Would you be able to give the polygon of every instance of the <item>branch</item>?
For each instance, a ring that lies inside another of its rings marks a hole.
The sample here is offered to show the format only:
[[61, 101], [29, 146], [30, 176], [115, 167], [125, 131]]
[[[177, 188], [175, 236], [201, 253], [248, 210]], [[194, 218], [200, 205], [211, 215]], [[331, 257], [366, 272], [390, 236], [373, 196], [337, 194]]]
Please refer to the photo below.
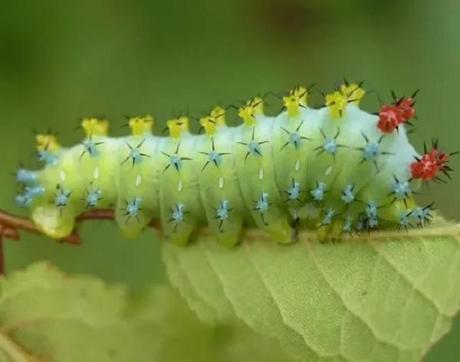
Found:
[[[0, 239], [4, 238], [9, 239], [16, 240], [20, 239], [19, 231], [26, 231], [34, 234], [45, 235], [30, 219], [14, 215], [0, 209]], [[107, 209], [98, 209], [96, 210], [86, 212], [77, 217], [76, 221], [79, 223], [89, 220], [115, 220], [114, 211]], [[74, 245], [82, 244], [82, 240], [76, 228], [71, 234], [61, 241]], [[157, 220], [153, 220], [149, 225], [149, 226], [160, 230], [160, 225]]]

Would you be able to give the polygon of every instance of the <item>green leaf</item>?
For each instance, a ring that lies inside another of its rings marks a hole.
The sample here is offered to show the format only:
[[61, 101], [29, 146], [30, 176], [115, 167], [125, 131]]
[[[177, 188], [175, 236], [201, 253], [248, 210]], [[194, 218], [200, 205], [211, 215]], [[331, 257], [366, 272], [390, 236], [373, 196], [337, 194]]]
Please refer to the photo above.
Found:
[[374, 233], [336, 244], [324, 244], [313, 242], [308, 234], [302, 234], [299, 242], [291, 246], [281, 246], [266, 239], [255, 231], [247, 235], [239, 247], [229, 250], [219, 245], [209, 237], [204, 236], [196, 243], [186, 248], [165, 244], [163, 256], [170, 279], [200, 318], [209, 323], [218, 323], [239, 319], [259, 333], [278, 339], [281, 345], [293, 358], [311, 361], [419, 361], [431, 346], [450, 330], [452, 319], [460, 308], [460, 256], [459, 227], [438, 220], [436, 226], [409, 232]]
[[87, 276], [70, 277], [44, 263], [39, 263], [22, 272], [15, 273], [0, 282], [0, 360], [7, 362], [57, 361], [61, 362], [86, 361], [152, 361], [173, 362], [190, 361], [199, 362], [216, 361], [227, 362], [244, 360], [249, 352], [253, 361], [282, 361], [286, 358], [276, 342], [256, 334], [242, 324], [211, 327], [200, 322], [176, 291], [169, 287], [157, 287], [141, 296], [130, 296], [123, 286], [108, 286], [96, 278]]

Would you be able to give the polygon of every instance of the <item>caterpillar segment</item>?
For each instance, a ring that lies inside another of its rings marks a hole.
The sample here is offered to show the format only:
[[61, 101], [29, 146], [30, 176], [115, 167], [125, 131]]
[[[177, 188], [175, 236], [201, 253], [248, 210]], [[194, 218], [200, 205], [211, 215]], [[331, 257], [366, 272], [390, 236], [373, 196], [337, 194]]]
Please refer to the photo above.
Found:
[[422, 227], [430, 221], [432, 206], [417, 206], [414, 196], [424, 183], [439, 180], [451, 172], [448, 162], [453, 153], [441, 152], [436, 141], [420, 156], [409, 142], [405, 129], [415, 115], [415, 96], [398, 98], [394, 95], [393, 103], [384, 106], [374, 115], [360, 109], [359, 104], [365, 93], [360, 84], [346, 82], [325, 97], [325, 106], [318, 109], [308, 107], [309, 89], [297, 86], [282, 98], [284, 109], [275, 117], [264, 115], [264, 100], [257, 97], [250, 100], [236, 110], [243, 123], [236, 127], [226, 126], [226, 108], [216, 107], [199, 120], [204, 133], [197, 135], [189, 131], [189, 119], [184, 116], [166, 121], [169, 137], [157, 136], [152, 133], [154, 120], [150, 115], [128, 118], [131, 135], [115, 139], [108, 135], [109, 123], [105, 119], [89, 118], [82, 120], [83, 142], [65, 149], [52, 134], [36, 134], [38, 158], [45, 164], [42, 170], [34, 171], [21, 168], [16, 175], [23, 189], [16, 199], [20, 205], [31, 209], [31, 217], [40, 230], [57, 240], [67, 236], [74, 230], [76, 217], [86, 210], [111, 208], [115, 210], [115, 219], [126, 237], [135, 237], [147, 227], [152, 219], [160, 219], [163, 233], [167, 241], [186, 246], [200, 227], [207, 225], [222, 245], [232, 247], [239, 243], [244, 229], [254, 227], [263, 230], [279, 243], [287, 244], [293, 242], [299, 229], [316, 229], [320, 240], [340, 240], [344, 234], [390, 228]]
[[200, 195], [206, 215], [207, 221], [220, 243], [227, 246], [234, 246], [240, 241], [244, 221], [249, 220], [250, 216], [241, 197], [240, 185], [235, 168], [234, 145], [234, 136], [232, 128], [225, 126], [225, 110], [220, 107], [217, 107], [211, 111], [208, 121], [213, 127], [204, 126], [206, 134], [197, 141], [198, 154], [197, 159], [199, 174]]

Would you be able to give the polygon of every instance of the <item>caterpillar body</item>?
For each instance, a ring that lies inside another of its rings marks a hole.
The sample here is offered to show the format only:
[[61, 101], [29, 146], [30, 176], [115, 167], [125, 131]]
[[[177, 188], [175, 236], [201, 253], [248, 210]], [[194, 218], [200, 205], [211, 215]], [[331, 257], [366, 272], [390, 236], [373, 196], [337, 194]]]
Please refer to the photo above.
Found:
[[199, 119], [205, 134], [196, 135], [189, 132], [189, 119], [185, 116], [168, 121], [169, 138], [152, 135], [153, 118], [149, 116], [129, 118], [132, 135], [119, 138], [108, 137], [108, 121], [89, 117], [81, 122], [86, 136], [82, 143], [70, 148], [62, 148], [52, 134], [36, 135], [38, 156], [45, 166], [41, 171], [19, 169], [17, 179], [23, 186], [16, 202], [31, 209], [31, 217], [39, 229], [53, 238], [64, 238], [74, 230], [76, 217], [90, 208], [113, 208], [118, 225], [128, 237], [136, 236], [154, 219], [160, 219], [165, 238], [185, 246], [200, 225], [208, 224], [221, 244], [234, 247], [240, 240], [243, 227], [256, 227], [264, 230], [280, 243], [290, 243], [298, 227], [316, 229], [320, 239], [340, 239], [342, 234], [382, 228], [405, 228], [424, 225], [431, 218], [431, 206], [416, 206], [413, 195], [423, 182], [438, 179], [441, 173], [449, 174], [449, 154], [440, 151], [437, 144], [420, 156], [408, 141], [405, 126], [415, 115], [414, 96], [397, 99], [391, 104], [382, 106], [377, 114], [371, 114], [359, 109], [359, 103], [365, 93], [360, 84], [346, 83], [325, 98], [325, 106], [316, 110], [307, 106], [308, 90], [298, 86], [283, 97], [284, 110], [275, 117], [264, 116], [264, 101], [260, 98], [253, 98], [237, 110], [243, 124], [232, 128], [225, 124], [226, 109], [216, 106], [208, 116]]

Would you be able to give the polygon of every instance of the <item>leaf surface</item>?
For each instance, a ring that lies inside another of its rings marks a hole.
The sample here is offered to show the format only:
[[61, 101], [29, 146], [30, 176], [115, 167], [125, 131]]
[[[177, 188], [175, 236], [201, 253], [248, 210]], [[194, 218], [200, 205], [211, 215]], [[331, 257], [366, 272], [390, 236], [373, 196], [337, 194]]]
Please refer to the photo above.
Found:
[[439, 220], [433, 227], [407, 233], [395, 232], [374, 234], [335, 244], [323, 244], [311, 241], [308, 234], [302, 234], [299, 242], [291, 246], [279, 246], [256, 232], [250, 233], [239, 247], [229, 250], [219, 245], [209, 237], [203, 237], [197, 242], [186, 248], [165, 244], [163, 256], [171, 282], [175, 285], [201, 319], [209, 323], [227, 322], [233, 319], [240, 320], [257, 332], [275, 338], [290, 356], [300, 361], [419, 361], [431, 346], [450, 330], [452, 319], [460, 308], [460, 256], [459, 227]]
[[87, 276], [70, 277], [45, 263], [39, 263], [0, 281], [0, 360], [7, 362], [42, 362], [47, 361], [70, 362], [93, 361], [118, 361], [123, 362], [146, 361], [178, 362], [183, 361], [206, 362], [210, 361], [227, 362], [242, 360], [251, 352], [253, 361], [284, 362], [285, 356], [275, 341], [257, 334], [242, 324], [211, 327], [202, 323], [175, 290], [168, 286], [156, 287], [141, 296], [129, 295], [123, 286], [110, 286], [96, 278]]

